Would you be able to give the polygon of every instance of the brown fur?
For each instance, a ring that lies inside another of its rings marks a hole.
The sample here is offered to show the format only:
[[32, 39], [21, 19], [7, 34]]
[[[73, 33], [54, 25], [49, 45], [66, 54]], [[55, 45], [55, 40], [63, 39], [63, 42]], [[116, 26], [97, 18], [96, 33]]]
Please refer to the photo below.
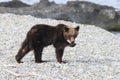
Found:
[[[66, 25], [62, 24], [58, 24], [57, 26], [53, 26], [42, 24], [37, 25], [33, 26], [29, 32], [27, 34], [26, 38], [22, 44], [22, 45], [16, 56], [16, 61], [19, 63], [21, 63], [21, 60], [29, 51], [34, 50], [35, 60], [35, 62], [39, 63], [44, 62], [41, 58], [42, 58], [42, 54], [43, 48], [49, 45], [53, 44], [54, 48], [55, 46], [56, 57], [58, 62], [60, 63], [62, 62], [62, 58], [64, 50], [65, 47], [69, 45], [69, 46], [74, 47], [75, 45], [75, 38], [77, 37], [78, 33], [79, 27], [75, 28], [71, 28]], [[69, 40], [70, 42], [70, 43], [66, 41]]]

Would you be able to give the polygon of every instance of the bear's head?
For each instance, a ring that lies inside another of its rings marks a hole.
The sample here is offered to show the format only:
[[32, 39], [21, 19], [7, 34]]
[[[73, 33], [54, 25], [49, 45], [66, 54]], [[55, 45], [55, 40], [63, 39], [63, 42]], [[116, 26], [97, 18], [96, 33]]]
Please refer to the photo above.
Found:
[[75, 28], [67, 26], [64, 26], [64, 34], [63, 32], [64, 36], [64, 37], [69, 44], [70, 47], [74, 47], [76, 45], [75, 40], [75, 39], [77, 36], [79, 32], [79, 26], [75, 27]]

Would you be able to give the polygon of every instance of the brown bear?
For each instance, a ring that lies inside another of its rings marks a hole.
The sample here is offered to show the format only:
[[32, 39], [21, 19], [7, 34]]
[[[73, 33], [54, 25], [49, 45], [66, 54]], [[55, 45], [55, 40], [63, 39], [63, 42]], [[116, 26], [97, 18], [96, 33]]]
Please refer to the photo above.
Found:
[[57, 60], [59, 63], [63, 62], [62, 59], [63, 54], [64, 50], [65, 47], [68, 46], [74, 47], [76, 45], [75, 42], [75, 38], [77, 37], [79, 29], [79, 26], [75, 27], [75, 28], [68, 26], [64, 24], [59, 24], [56, 26], [52, 26], [43, 24], [39, 24], [34, 26], [29, 30], [31, 31], [28, 31], [27, 35], [19, 51], [18, 52], [18, 53], [15, 58], [17, 59], [15, 60], [19, 63], [22, 63], [21, 60], [29, 51], [34, 50], [35, 60], [36, 63], [40, 63], [45, 62], [40, 58], [42, 58], [42, 54], [43, 48], [49, 45], [53, 44], [53, 45], [55, 48], [56, 56]]

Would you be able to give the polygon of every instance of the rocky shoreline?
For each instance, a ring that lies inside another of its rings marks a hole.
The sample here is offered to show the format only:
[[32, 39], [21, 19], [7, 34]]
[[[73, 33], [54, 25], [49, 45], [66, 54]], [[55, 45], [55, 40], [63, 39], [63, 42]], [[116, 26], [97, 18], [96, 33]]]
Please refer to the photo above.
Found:
[[[69, 22], [61, 20], [44, 19], [38, 18], [33, 17], [29, 15], [27, 16], [23, 15], [7, 14], [0, 14], [0, 37], [1, 35], [0, 42], [0, 57], [1, 55], [0, 62], [0, 79], [3, 80], [88, 80], [86, 79], [95, 80], [119, 80], [120, 78], [120, 38], [113, 34], [107, 31], [93, 25], [86, 25]], [[50, 62], [39, 64], [35, 63], [34, 61], [34, 57], [33, 52], [31, 52], [25, 56], [23, 60], [21, 60], [25, 63], [19, 64], [15, 61], [15, 55], [17, 54], [18, 50], [20, 47], [21, 43], [25, 37], [27, 32], [33, 25], [37, 24], [41, 24], [56, 25], [60, 23], [75, 26], [79, 25], [80, 27], [80, 31], [77, 39], [76, 40], [77, 45], [73, 48], [68, 47], [65, 49], [65, 53], [63, 59], [64, 60], [68, 62], [65, 64], [60, 64], [56, 61], [54, 48], [51, 46], [46, 47], [43, 52], [43, 60], [46, 60]]]
[[[49, 0], [41, 0], [40, 2], [30, 6], [29, 5], [28, 7], [26, 3], [26, 7], [24, 7], [21, 5], [22, 6], [18, 8], [16, 7], [8, 8], [12, 6], [6, 7], [3, 5], [3, 7], [0, 7], [0, 13], [11, 13], [25, 15], [31, 15], [35, 17], [42, 18], [49, 18], [53, 19], [62, 20], [68, 21], [75, 22], [83, 24], [89, 24], [98, 26], [107, 30], [115, 30], [120, 31], [120, 15], [119, 11], [116, 11], [115, 8], [111, 7], [105, 6], [100, 5], [85, 1], [68, 1], [67, 4], [57, 4], [54, 2], [49, 2]], [[16, 2], [16, 6], [18, 1], [14, 0], [16, 1], [10, 1], [12, 2]], [[7, 5], [11, 4], [9, 3], [11, 2], [7, 3], [5, 4]], [[20, 4], [20, 1], [19, 2]]]

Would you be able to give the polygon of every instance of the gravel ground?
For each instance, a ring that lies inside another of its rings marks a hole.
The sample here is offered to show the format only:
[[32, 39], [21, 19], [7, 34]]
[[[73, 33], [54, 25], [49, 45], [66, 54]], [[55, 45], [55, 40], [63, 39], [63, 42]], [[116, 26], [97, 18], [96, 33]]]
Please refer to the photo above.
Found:
[[[111, 33], [99, 28], [94, 26], [95, 25], [84, 25], [70, 22], [53, 20], [49, 19], [42, 19], [33, 17], [28, 15], [29, 16], [25, 16], [10, 14], [0, 14], [0, 58], [0, 80], [120, 80], [120, 38]], [[65, 64], [60, 64], [56, 61], [54, 47], [53, 49], [52, 45], [45, 48], [43, 52], [43, 60], [46, 60], [50, 62], [38, 64], [34, 62], [34, 57], [33, 52], [31, 52], [25, 56], [22, 60], [25, 63], [19, 64], [15, 61], [15, 55], [16, 55], [21, 44], [25, 37], [27, 32], [33, 25], [38, 24], [42, 24], [56, 25], [59, 23], [63, 23], [69, 25], [75, 26], [79, 25], [80, 27], [80, 31], [78, 36], [76, 40], [77, 45], [74, 48], [66, 47], [64, 54], [63, 60], [68, 62]]]

